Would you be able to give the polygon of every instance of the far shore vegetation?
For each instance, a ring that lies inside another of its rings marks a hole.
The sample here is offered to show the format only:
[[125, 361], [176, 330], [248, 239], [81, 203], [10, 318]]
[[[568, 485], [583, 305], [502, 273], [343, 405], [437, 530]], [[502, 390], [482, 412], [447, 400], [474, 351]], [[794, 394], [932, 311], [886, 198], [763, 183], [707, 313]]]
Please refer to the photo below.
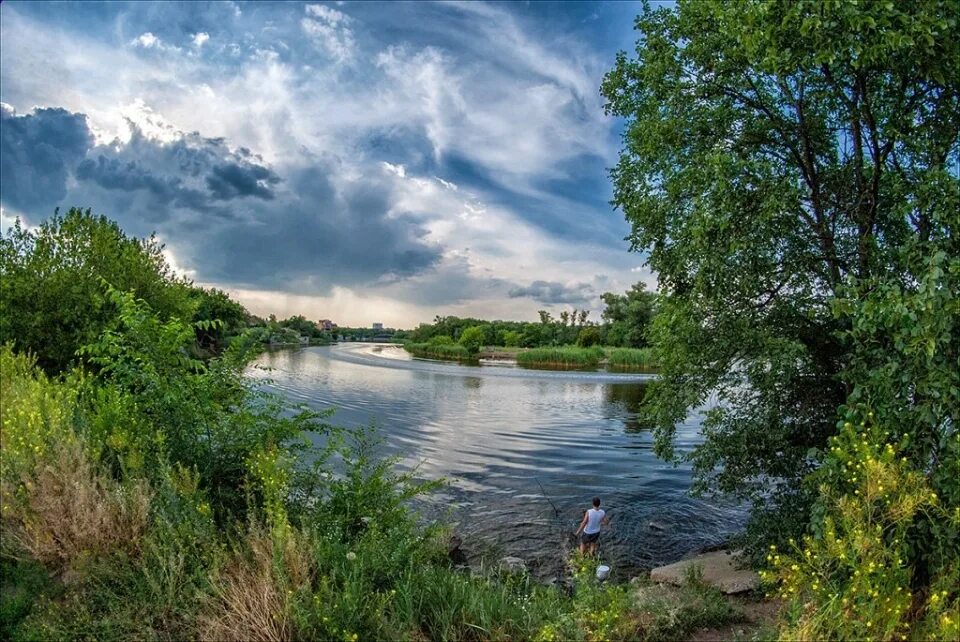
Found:
[[422, 324], [406, 334], [405, 349], [416, 357], [471, 362], [483, 358], [515, 360], [521, 366], [539, 368], [574, 369], [595, 369], [602, 366], [623, 371], [652, 371], [656, 366], [646, 333], [657, 312], [657, 297], [640, 282], [624, 294], [604, 293], [601, 298], [605, 305], [599, 323], [590, 320], [590, 311], [585, 309], [563, 310], [556, 315], [544, 310], [539, 311], [539, 322], [525, 322], [437, 316], [431, 324]]
[[511, 360], [524, 367], [552, 369], [574, 369], [593, 370], [603, 366], [611, 370], [655, 372], [655, 365], [649, 348], [615, 348], [568, 346], [529, 348], [486, 346], [473, 350], [447, 337], [435, 337], [429, 342], [405, 342], [402, 347], [414, 356], [421, 358], [475, 363], [482, 359], [499, 360]]

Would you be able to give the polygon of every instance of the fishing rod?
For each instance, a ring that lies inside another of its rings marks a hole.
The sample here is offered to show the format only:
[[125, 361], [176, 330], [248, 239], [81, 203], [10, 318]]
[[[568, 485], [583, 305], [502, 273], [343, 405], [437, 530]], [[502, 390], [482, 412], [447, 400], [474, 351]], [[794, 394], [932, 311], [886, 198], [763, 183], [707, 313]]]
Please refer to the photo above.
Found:
[[548, 495], [539, 479], [534, 475], [534, 479], [537, 483], [540, 489], [542, 496], [546, 499], [553, 509], [555, 518], [558, 528], [558, 533], [561, 539], [560, 543], [562, 550], [565, 550], [565, 544], [567, 539], [567, 529], [561, 516], [560, 511], [549, 495]]
[[560, 518], [560, 512], [559, 510], [545, 490], [538, 478], [535, 475], [534, 478], [538, 485], [544, 498], [548, 501], [554, 510], [555, 517], [562, 525], [562, 521]]

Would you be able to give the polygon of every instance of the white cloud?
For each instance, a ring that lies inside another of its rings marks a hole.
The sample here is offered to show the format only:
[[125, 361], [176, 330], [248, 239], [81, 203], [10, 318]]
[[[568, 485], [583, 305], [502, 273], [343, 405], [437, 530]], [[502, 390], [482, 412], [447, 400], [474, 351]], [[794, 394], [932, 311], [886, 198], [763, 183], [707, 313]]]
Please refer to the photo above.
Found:
[[321, 5], [305, 5], [306, 16], [300, 22], [303, 31], [313, 42], [317, 46], [323, 50], [336, 62], [345, 62], [352, 57], [355, 44], [353, 33], [349, 25], [353, 21], [349, 16], [337, 10]]
[[[86, 113], [99, 143], [128, 136], [127, 118], [154, 140], [164, 140], [172, 130], [225, 138], [233, 148], [245, 147], [262, 156], [279, 173], [316, 164], [319, 158], [334, 171], [333, 182], [344, 183], [374, 173], [396, 183], [390, 214], [419, 216], [431, 242], [446, 249], [434, 277], [420, 276], [405, 288], [402, 282], [383, 283], [364, 293], [339, 288], [329, 297], [298, 297], [266, 292], [258, 300], [287, 309], [364, 323], [366, 305], [384, 309], [383, 322], [402, 326], [413, 320], [428, 320], [437, 312], [533, 319], [538, 303], [525, 299], [507, 299], [510, 284], [590, 282], [597, 291], [624, 289], [649, 274], [626, 249], [555, 237], [526, 219], [530, 216], [490, 187], [483, 193], [469, 180], [441, 166], [454, 156], [514, 192], [534, 197], [562, 224], [593, 226], [603, 214], [582, 206], [583, 220], [569, 212], [569, 203], [541, 187], [544, 180], [564, 180], [573, 162], [586, 154], [615, 161], [616, 138], [602, 113], [597, 87], [602, 65], [576, 44], [560, 39], [552, 44], [524, 29], [506, 10], [474, 3], [434, 9], [464, 16], [462, 31], [432, 40], [428, 30], [452, 29], [449, 21], [422, 25], [426, 36], [416, 41], [377, 41], [368, 23], [324, 5], [309, 5], [291, 16], [286, 33], [234, 32], [210, 42], [207, 32], [193, 34], [193, 46], [204, 47], [204, 56], [156, 55], [176, 49], [147, 30], [130, 42], [134, 50], [36, 22], [5, 9], [2, 40], [4, 99], [24, 110], [37, 103]], [[410, 287], [433, 288], [443, 276], [459, 279], [477, 300], [439, 307], [418, 304]], [[370, 136], [384, 134], [403, 141], [403, 154], [423, 154], [431, 164], [369, 147]], [[173, 247], [178, 263], [188, 270], [192, 263], [184, 248]], [[610, 274], [607, 286], [590, 281], [597, 274]], [[56, 59], [45, 54], [53, 50], [76, 52]], [[276, 53], [284, 36], [291, 49]]]
[[163, 45], [160, 39], [150, 32], [146, 32], [132, 40], [130, 44], [134, 46], [139, 46], [145, 48], [158, 48]]
[[434, 175], [434, 179], [442, 185], [449, 190], [456, 191], [458, 190], [458, 186], [455, 183], [448, 181]]
[[345, 24], [349, 22], [350, 18], [341, 12], [323, 5], [314, 4], [305, 6], [305, 10], [308, 15], [318, 18], [333, 26], [337, 26], [341, 24]]
[[166, 43], [162, 39], [150, 32], [145, 32], [128, 42], [130, 46], [141, 49], [162, 52], [183, 52], [180, 47]]

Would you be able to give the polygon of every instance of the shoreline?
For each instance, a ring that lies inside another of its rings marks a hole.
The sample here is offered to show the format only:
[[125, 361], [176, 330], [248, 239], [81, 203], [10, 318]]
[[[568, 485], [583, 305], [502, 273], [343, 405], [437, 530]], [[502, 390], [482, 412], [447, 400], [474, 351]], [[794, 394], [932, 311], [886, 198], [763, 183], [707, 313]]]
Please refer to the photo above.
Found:
[[[438, 350], [404, 345], [400, 346], [415, 358], [438, 362], [475, 364], [481, 366], [486, 362], [500, 366], [510, 366], [533, 370], [568, 371], [651, 374], [659, 374], [659, 368], [654, 366], [611, 363], [610, 356], [597, 360], [595, 364], [580, 364], [550, 360], [521, 362], [517, 357], [518, 355], [538, 348], [518, 348], [512, 349], [500, 347], [486, 348], [473, 355], [454, 353], [445, 353], [441, 345]], [[621, 348], [610, 348], [610, 350], [618, 350]]]

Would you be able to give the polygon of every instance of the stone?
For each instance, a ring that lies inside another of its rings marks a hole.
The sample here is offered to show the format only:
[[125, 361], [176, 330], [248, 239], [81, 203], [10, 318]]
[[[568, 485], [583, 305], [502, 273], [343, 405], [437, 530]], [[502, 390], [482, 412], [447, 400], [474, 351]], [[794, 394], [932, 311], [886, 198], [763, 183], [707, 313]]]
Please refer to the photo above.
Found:
[[498, 566], [500, 570], [510, 572], [525, 572], [527, 569], [527, 565], [525, 561], [519, 557], [507, 556], [500, 559]]
[[759, 575], [750, 569], [741, 568], [739, 564], [739, 552], [723, 551], [716, 551], [703, 554], [671, 564], [653, 569], [650, 573], [650, 579], [655, 582], [682, 585], [692, 566], [700, 566], [702, 581], [717, 588], [726, 594], [731, 594], [755, 590], [759, 587]]

